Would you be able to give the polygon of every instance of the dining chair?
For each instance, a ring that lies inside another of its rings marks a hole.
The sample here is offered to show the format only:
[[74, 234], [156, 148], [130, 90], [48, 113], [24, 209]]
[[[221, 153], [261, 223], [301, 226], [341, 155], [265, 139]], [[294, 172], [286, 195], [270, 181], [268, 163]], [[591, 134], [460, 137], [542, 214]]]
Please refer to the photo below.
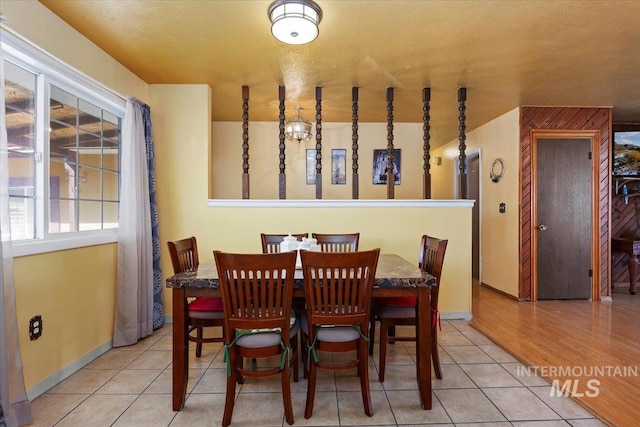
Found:
[[[289, 234], [269, 234], [261, 233], [262, 251], [264, 253], [275, 253], [280, 252], [280, 244], [283, 240]], [[300, 234], [292, 234], [298, 241], [302, 241], [303, 238], [308, 238], [308, 233], [302, 233]]]
[[[224, 319], [222, 309], [222, 299], [213, 297], [197, 297], [188, 304], [188, 318], [187, 318], [189, 330], [188, 340], [196, 343], [196, 358], [201, 356], [203, 343], [219, 342], [223, 342], [223, 336], [204, 338], [203, 328], [208, 327], [220, 327], [221, 331], [224, 324]], [[180, 240], [167, 242], [174, 272], [176, 274], [186, 271], [193, 271], [198, 268], [199, 262], [197, 242], [194, 236]], [[192, 330], [196, 330], [196, 336], [191, 335]]]
[[[368, 327], [373, 285], [380, 249], [348, 253], [337, 253], [301, 251], [305, 298], [307, 305], [305, 314], [301, 318], [301, 331], [306, 339], [306, 351], [303, 351], [303, 369], [307, 372], [308, 382], [307, 394], [304, 417], [308, 419], [312, 416], [317, 378], [317, 369], [342, 370], [357, 368], [365, 414], [369, 417], [373, 415], [369, 386], [368, 367]], [[318, 351], [336, 353], [354, 352], [356, 358], [339, 361], [326, 361], [318, 358]]]
[[[242, 382], [244, 377], [258, 378], [280, 374], [285, 417], [288, 424], [293, 424], [290, 378], [292, 369], [296, 382], [298, 366], [296, 346], [295, 342], [299, 327], [291, 308], [293, 292], [296, 253], [291, 252], [268, 254], [235, 254], [213, 251], [217, 269], [224, 310], [225, 340], [224, 351], [227, 368], [226, 397], [222, 425], [226, 427], [231, 422], [236, 394], [236, 382]], [[279, 359], [275, 364], [259, 363], [255, 359], [273, 358], [279, 355]], [[244, 365], [245, 357], [251, 361], [246, 369]]]
[[[371, 339], [369, 349], [369, 354], [373, 354], [373, 342], [375, 335], [375, 321], [380, 321], [379, 368], [379, 382], [384, 382], [387, 348], [387, 344], [403, 341], [416, 341], [415, 333], [411, 336], [396, 336], [395, 327], [401, 325], [416, 325], [416, 297], [388, 297], [384, 298], [376, 298], [374, 302], [373, 317], [370, 327], [370, 333]], [[431, 352], [436, 378], [442, 379], [442, 375], [439, 358], [437, 338], [437, 327], [439, 323], [438, 301], [442, 270], [448, 241], [429, 236], [422, 235], [419, 253], [419, 267], [436, 278], [436, 286], [431, 288], [430, 299], [430, 307], [433, 318], [431, 325]]]
[[354, 252], [358, 251], [359, 237], [359, 233], [341, 234], [330, 234], [312, 233], [312, 237], [316, 239], [318, 245], [320, 245], [322, 252]]

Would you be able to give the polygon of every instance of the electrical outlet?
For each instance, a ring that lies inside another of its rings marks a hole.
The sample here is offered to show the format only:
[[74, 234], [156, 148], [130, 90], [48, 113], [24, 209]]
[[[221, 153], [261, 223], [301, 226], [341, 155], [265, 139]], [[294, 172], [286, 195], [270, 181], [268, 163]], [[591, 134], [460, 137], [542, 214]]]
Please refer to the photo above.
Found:
[[42, 334], [42, 316], [38, 315], [37, 315], [33, 317], [32, 317], [29, 322], [29, 336], [31, 341], [38, 339]]

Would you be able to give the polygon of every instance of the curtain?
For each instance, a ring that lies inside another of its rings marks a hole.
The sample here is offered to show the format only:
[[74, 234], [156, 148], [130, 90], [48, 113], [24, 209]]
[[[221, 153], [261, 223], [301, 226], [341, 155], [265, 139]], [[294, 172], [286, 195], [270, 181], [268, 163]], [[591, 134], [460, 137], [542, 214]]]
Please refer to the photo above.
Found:
[[[163, 313], [161, 297], [162, 286], [161, 282], [157, 212], [155, 205], [155, 181], [153, 173], [153, 143], [151, 132], [150, 111], [148, 106], [133, 98], [128, 98], [123, 126], [122, 145], [120, 206], [119, 211], [118, 267], [116, 307], [113, 347], [135, 344], [140, 339], [152, 334], [155, 325], [161, 326]], [[154, 320], [154, 312], [156, 317], [160, 316], [160, 320]], [[154, 293], [159, 294], [154, 299]]]
[[[16, 427], [32, 422], [31, 407], [26, 395], [16, 316], [15, 282], [13, 271], [13, 261], [11, 249], [11, 227], [9, 211], [8, 183], [9, 179], [8, 164], [8, 145], [6, 131], [4, 93], [4, 64], [1, 44], [0, 47], [0, 259], [0, 370], [0, 427]], [[0, 23], [3, 18], [0, 14]]]

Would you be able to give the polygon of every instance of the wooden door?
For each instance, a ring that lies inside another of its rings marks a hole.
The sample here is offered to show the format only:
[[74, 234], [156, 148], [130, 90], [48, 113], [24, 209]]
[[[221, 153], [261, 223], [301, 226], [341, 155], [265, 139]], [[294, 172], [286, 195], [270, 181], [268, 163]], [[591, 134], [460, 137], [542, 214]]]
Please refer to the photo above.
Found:
[[534, 234], [536, 241], [536, 286], [538, 299], [589, 299], [592, 295], [592, 193], [593, 171], [592, 167], [591, 138], [539, 138], [535, 140], [536, 166], [535, 171], [536, 199], [534, 221]]

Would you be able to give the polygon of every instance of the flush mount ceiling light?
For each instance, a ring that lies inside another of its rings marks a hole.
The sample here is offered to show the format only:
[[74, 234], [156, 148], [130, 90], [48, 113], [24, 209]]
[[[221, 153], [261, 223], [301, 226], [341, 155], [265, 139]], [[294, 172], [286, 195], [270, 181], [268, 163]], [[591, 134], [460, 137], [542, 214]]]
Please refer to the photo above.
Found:
[[313, 0], [276, 0], [270, 6], [268, 10], [269, 17], [272, 24], [271, 31], [274, 37], [280, 41], [289, 44], [299, 45], [308, 43], [316, 39], [319, 33], [318, 25], [322, 18], [322, 10]]
[[310, 122], [305, 119], [301, 116], [301, 112], [302, 108], [298, 106], [297, 111], [297, 115], [295, 119], [288, 121], [285, 125], [285, 137], [290, 141], [297, 140], [299, 144], [302, 141], [307, 141], [311, 140], [312, 136], [311, 132], [312, 126]]

